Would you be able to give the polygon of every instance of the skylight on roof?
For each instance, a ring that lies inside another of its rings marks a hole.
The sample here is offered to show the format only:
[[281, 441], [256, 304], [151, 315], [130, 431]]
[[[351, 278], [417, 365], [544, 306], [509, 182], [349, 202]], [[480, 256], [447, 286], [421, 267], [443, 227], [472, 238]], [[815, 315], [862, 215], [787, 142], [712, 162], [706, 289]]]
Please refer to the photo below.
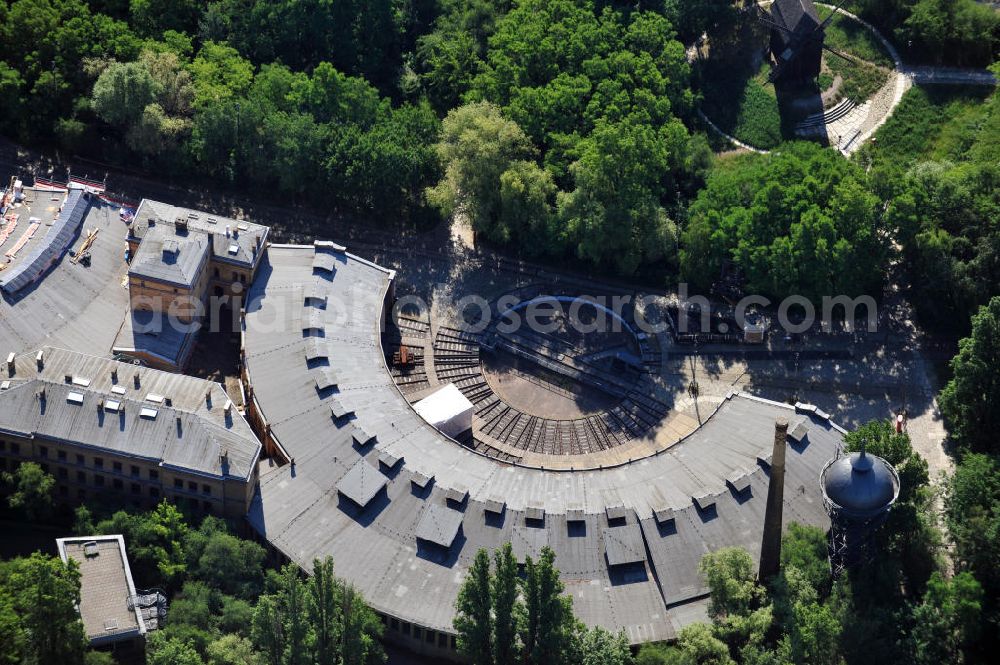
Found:
[[6, 380], [1, 383], [0, 384], [0, 390], [7, 390], [10, 388], [11, 382], [8, 380]]
[[121, 407], [121, 402], [114, 400], [105, 400], [105, 410], [111, 412], [117, 413]]
[[159, 404], [164, 401], [164, 397], [160, 395], [152, 393], [147, 394], [145, 399], [150, 402], [153, 402]]
[[239, 253], [239, 246], [236, 244], [230, 244], [228, 248], [229, 255], [230, 254], [235, 255]]
[[126, 389], [124, 387], [115, 385], [111, 388], [111, 392], [117, 395], [123, 395], [126, 393]]
[[240, 223], [237, 225], [237, 229], [241, 231], [245, 231], [249, 230], [249, 226], [244, 223]]
[[69, 392], [67, 396], [67, 402], [78, 405], [83, 405], [84, 397], [83, 393], [77, 392]]
[[158, 413], [157, 409], [146, 407], [142, 407], [139, 414], [141, 418], [149, 419], [152, 420], [156, 418]]
[[72, 384], [77, 386], [84, 387], [89, 387], [90, 383], [90, 380], [82, 377], [73, 376], [72, 380]]

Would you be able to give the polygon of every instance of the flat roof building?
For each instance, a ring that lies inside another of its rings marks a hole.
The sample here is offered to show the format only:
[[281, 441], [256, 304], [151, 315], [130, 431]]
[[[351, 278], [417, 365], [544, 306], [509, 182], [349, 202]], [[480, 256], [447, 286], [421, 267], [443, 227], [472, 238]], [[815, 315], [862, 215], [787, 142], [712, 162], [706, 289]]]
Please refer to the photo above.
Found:
[[123, 537], [118, 534], [57, 539], [57, 548], [64, 564], [72, 560], [79, 566], [81, 585], [81, 597], [79, 610], [87, 639], [92, 647], [100, 647], [122, 642], [141, 639], [148, 631], [140, 608], [134, 601], [137, 595], [127, 556]]

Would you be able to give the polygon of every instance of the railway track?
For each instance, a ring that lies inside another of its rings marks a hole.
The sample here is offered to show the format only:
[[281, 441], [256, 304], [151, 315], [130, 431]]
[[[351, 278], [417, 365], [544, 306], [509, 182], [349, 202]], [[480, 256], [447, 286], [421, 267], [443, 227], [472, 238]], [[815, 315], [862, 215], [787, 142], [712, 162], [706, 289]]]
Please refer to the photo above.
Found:
[[[575, 455], [607, 450], [624, 444], [647, 433], [660, 422], [669, 410], [668, 406], [649, 396], [642, 384], [622, 393], [623, 397], [615, 407], [609, 411], [571, 420], [550, 419], [526, 413], [500, 399], [493, 391], [483, 374], [480, 362], [480, 335], [448, 327], [441, 327], [434, 338], [433, 347], [435, 373], [440, 383], [454, 383], [474, 406], [474, 431], [478, 434], [471, 446], [480, 452], [505, 461], [516, 461], [520, 459], [512, 450], [551, 455]], [[659, 365], [659, 351], [649, 357], [649, 363]]]

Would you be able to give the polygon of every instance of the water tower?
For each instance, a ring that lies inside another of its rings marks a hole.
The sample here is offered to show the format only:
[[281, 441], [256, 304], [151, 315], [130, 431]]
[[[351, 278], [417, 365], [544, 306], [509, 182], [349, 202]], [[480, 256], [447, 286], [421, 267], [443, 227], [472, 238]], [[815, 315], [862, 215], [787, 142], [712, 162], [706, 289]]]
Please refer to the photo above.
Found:
[[892, 465], [880, 457], [866, 453], [863, 442], [861, 451], [837, 457], [826, 464], [820, 475], [825, 507], [831, 519], [831, 565], [834, 576], [838, 576], [844, 569], [864, 562], [868, 557], [872, 536], [885, 520], [892, 505], [898, 497], [900, 486], [899, 478]]

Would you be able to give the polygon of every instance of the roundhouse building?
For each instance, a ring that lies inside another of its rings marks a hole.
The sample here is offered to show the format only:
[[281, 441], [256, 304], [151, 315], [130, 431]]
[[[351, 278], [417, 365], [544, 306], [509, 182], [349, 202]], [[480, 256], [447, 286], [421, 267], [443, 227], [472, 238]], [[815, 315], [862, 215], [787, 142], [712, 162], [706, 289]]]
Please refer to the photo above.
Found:
[[314, 557], [333, 555], [339, 574], [358, 587], [384, 619], [387, 638], [443, 658], [454, 654], [454, 604], [467, 567], [479, 548], [493, 549], [509, 541], [519, 562], [551, 546], [576, 613], [585, 623], [625, 631], [632, 643], [673, 638], [680, 627], [705, 616], [708, 588], [696, 569], [704, 552], [736, 544], [759, 556], [775, 422], [781, 416], [790, 420], [783, 509], [786, 521], [829, 526], [818, 480], [821, 469], [841, 449], [843, 431], [813, 406], [780, 404], [737, 393], [729, 395], [699, 428], [663, 452], [615, 466], [576, 471], [512, 464], [482, 455], [439, 433], [416, 413], [391, 379], [380, 343], [380, 329], [392, 297], [393, 272], [359, 258], [330, 242], [307, 246], [271, 245], [248, 297], [242, 347], [244, 380], [248, 394], [248, 416], [271, 454], [290, 462], [263, 473], [247, 519], [283, 555], [308, 570]]

